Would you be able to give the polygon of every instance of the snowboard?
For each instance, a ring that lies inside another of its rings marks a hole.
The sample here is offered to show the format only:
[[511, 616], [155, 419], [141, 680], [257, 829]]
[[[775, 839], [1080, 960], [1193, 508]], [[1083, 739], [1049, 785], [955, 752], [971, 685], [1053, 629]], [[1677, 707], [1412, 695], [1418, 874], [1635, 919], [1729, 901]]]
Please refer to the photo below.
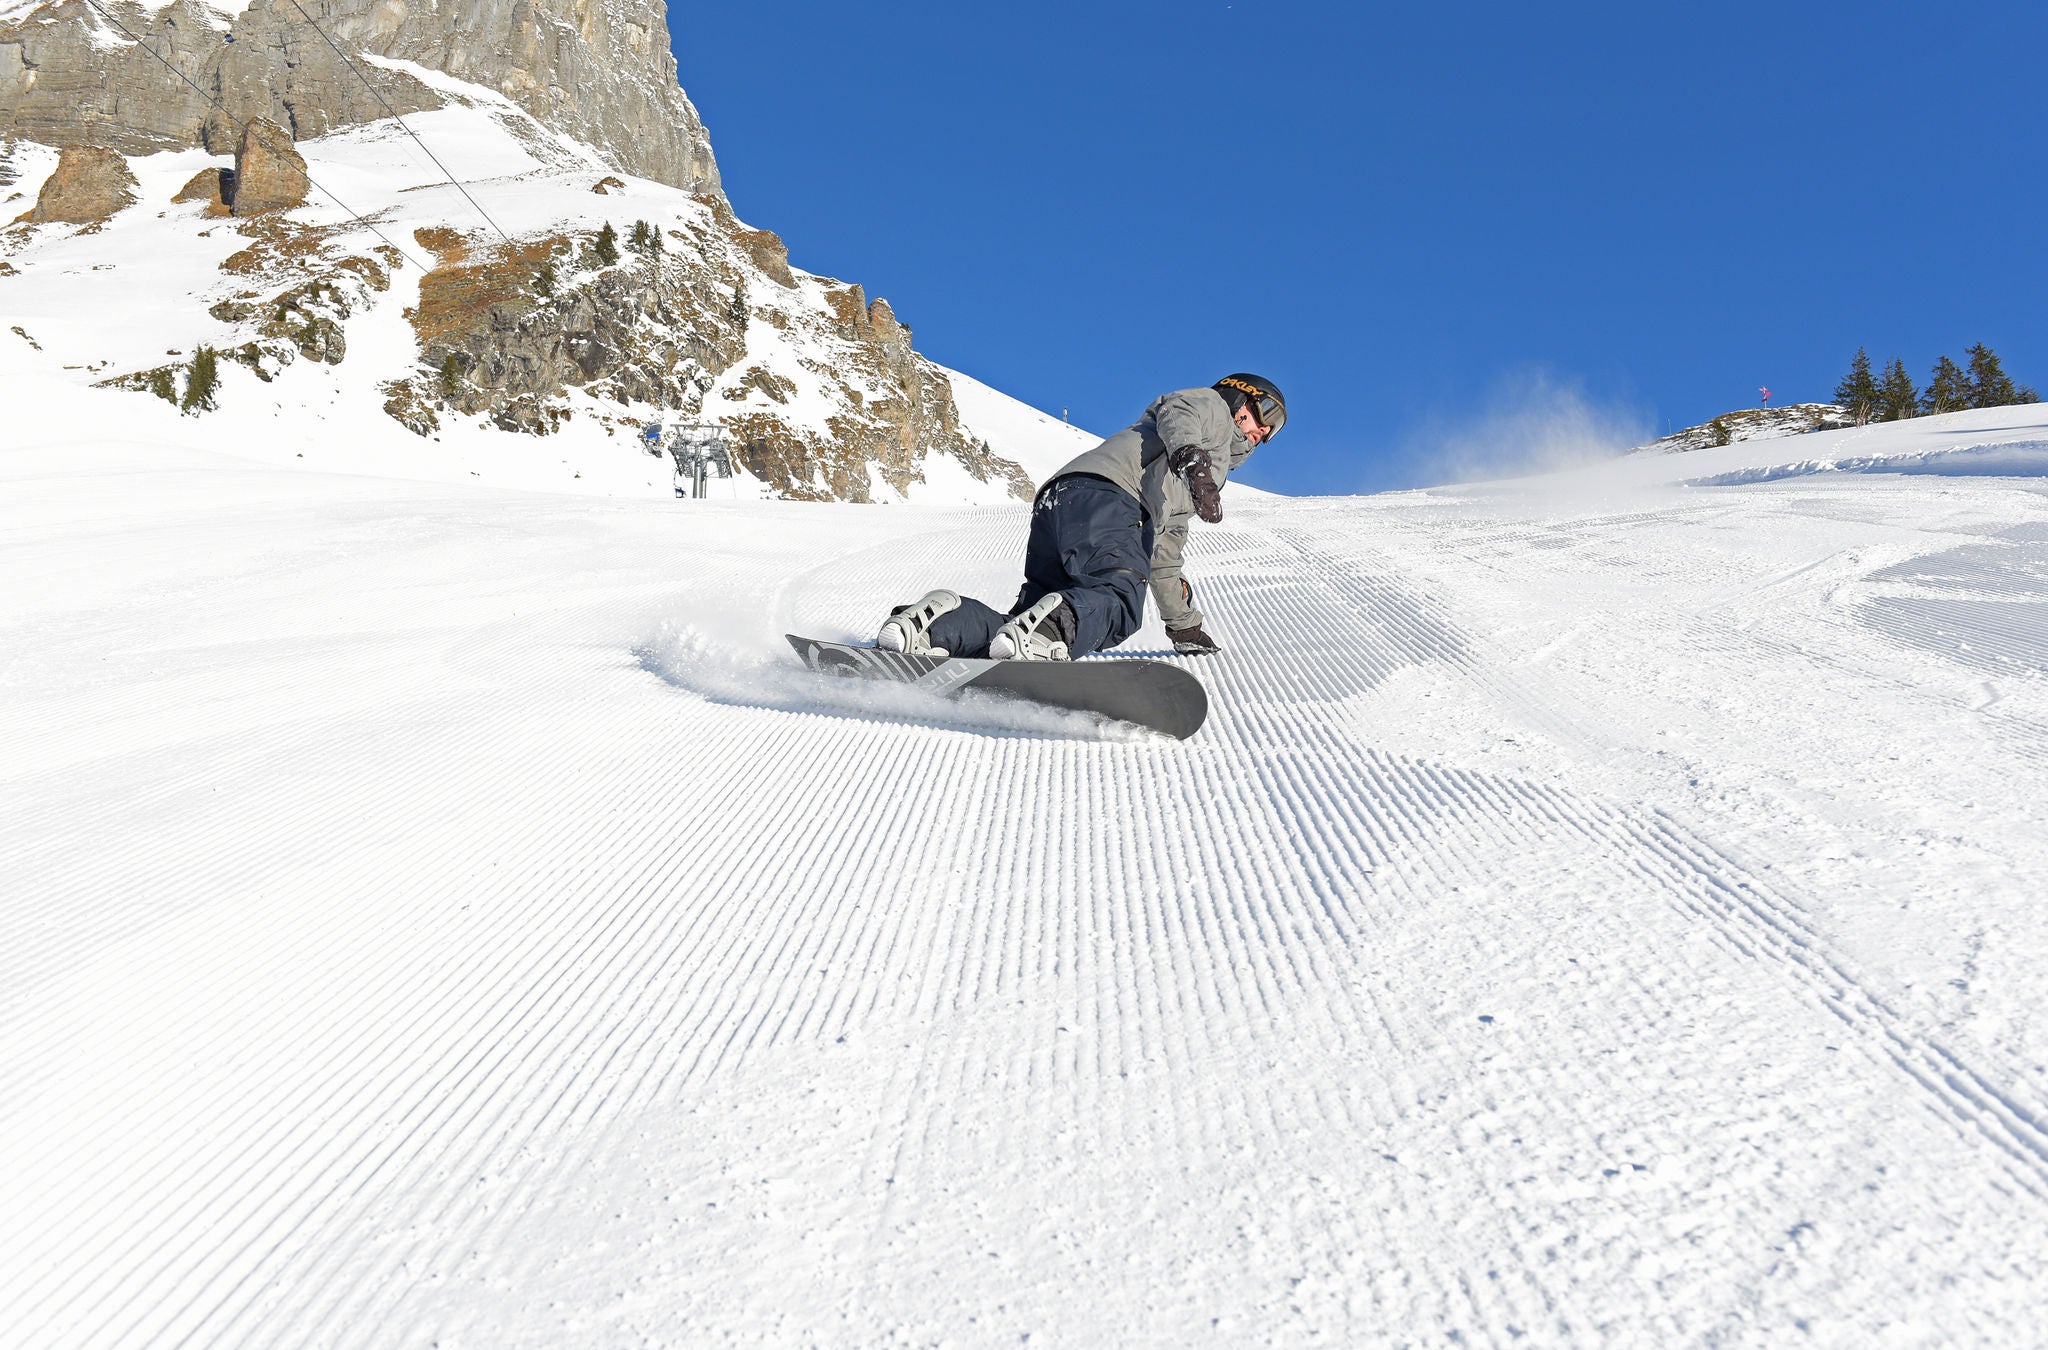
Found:
[[1143, 659], [1109, 659], [1066, 662], [912, 656], [868, 646], [854, 646], [792, 635], [785, 636], [808, 667], [821, 673], [906, 683], [952, 698], [970, 689], [1133, 723], [1179, 739], [1188, 739], [1203, 725], [1209, 707], [1205, 688], [1193, 675], [1175, 665]]

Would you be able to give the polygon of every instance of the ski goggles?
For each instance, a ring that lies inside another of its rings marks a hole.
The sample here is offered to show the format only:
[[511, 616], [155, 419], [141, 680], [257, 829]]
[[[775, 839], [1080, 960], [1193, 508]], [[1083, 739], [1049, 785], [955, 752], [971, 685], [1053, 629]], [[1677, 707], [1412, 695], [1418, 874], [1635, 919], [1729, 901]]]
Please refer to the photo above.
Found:
[[1267, 429], [1269, 436], [1275, 435], [1283, 428], [1286, 418], [1285, 407], [1278, 399], [1246, 382], [1227, 378], [1219, 383], [1244, 393], [1256, 419]]

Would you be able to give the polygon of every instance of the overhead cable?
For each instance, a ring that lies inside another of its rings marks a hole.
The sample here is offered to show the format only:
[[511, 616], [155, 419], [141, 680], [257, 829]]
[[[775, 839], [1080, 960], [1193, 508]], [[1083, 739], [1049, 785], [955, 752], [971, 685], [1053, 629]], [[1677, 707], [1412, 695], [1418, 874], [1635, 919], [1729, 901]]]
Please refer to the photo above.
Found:
[[498, 232], [508, 246], [512, 244], [510, 236], [484, 209], [404, 120], [375, 85], [371, 83], [346, 53], [310, 15], [297, 0], [289, 0], [292, 5], [344, 63], [366, 86], [390, 115], [432, 161], [451, 185], [456, 187], [491, 227]]

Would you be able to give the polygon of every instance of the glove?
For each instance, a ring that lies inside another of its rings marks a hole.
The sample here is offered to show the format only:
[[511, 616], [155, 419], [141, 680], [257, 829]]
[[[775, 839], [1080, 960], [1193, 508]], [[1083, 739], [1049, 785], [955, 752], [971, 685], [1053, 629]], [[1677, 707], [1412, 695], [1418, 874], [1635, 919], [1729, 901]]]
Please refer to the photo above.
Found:
[[1167, 634], [1177, 653], [1189, 655], [1204, 655], [1217, 653], [1222, 649], [1198, 626], [1178, 630], [1168, 629]]
[[1197, 514], [1207, 523], [1219, 523], [1222, 518], [1219, 489], [1213, 480], [1209, 456], [1196, 446], [1183, 446], [1168, 452], [1168, 467], [1183, 478], [1195, 503]]

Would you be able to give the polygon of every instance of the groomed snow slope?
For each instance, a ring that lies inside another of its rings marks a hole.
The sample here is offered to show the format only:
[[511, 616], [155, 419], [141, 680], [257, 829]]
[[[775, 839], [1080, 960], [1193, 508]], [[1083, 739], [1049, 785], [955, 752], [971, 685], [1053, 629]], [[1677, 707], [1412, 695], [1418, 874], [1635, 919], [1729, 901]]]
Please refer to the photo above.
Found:
[[1563, 477], [1356, 499], [1238, 499], [1188, 564], [1228, 652], [1198, 666], [1215, 706], [1195, 741], [1163, 744], [1006, 709], [916, 708], [797, 674], [779, 633], [860, 634], [889, 602], [941, 582], [1003, 598], [1023, 533], [1024, 510], [609, 500], [317, 472], [120, 435], [32, 438], [0, 454], [0, 1324], [13, 1344], [488, 1345], [903, 1343], [2023, 1344], [2048, 1320], [2048, 935], [2048, 500], [2042, 479], [1825, 473], [1734, 487], [1682, 487], [1691, 476], [2048, 438], [2048, 407], [1615, 463]]

